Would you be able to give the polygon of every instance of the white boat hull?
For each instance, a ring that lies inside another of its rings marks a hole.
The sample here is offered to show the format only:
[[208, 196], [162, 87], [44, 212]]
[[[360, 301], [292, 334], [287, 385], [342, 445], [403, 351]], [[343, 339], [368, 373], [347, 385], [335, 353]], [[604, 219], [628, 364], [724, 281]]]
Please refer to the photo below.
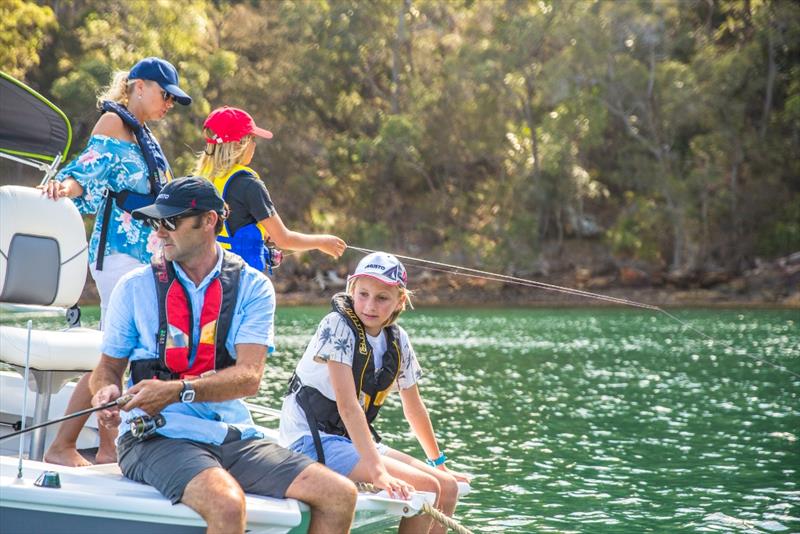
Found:
[[[203, 532], [206, 524], [197, 513], [183, 504], [173, 505], [153, 487], [131, 481], [123, 477], [115, 465], [80, 468], [73, 468], [32, 461], [23, 460], [23, 478], [18, 478], [18, 460], [4, 455], [0, 460], [0, 529], [4, 532], [22, 532], [30, 529], [17, 530], [25, 525], [41, 524], [41, 519], [50, 519], [43, 529], [48, 532], [75, 532], [110, 531], [116, 534], [127, 531], [127, 527], [138, 529], [145, 528], [144, 532]], [[248, 528], [250, 532], [267, 534], [287, 532], [302, 522], [302, 511], [299, 503], [291, 499], [277, 499], [247, 495]], [[36, 487], [33, 482], [45, 471], [56, 471], [59, 475], [61, 488]]]
[[[0, 442], [2, 453], [0, 457], [0, 533], [31, 532], [31, 525], [42, 525], [41, 530], [50, 533], [98, 532], [120, 534], [205, 532], [206, 524], [198, 514], [183, 504], [173, 505], [154, 488], [130, 480], [122, 476], [116, 464], [75, 468], [24, 459], [22, 463], [22, 478], [18, 478], [17, 437]], [[265, 533], [305, 532], [309, 517], [309, 507], [303, 503], [292, 499], [276, 499], [247, 494], [248, 533]], [[378, 532], [396, 525], [402, 517], [417, 515], [425, 502], [433, 503], [434, 494], [419, 492], [409, 501], [390, 499], [383, 494], [359, 494], [352, 532]], [[0, 415], [6, 421], [20, 418], [22, 403], [22, 378], [14, 372], [0, 372]], [[51, 418], [62, 416], [75, 384], [67, 384], [53, 399], [49, 414]], [[53, 471], [59, 474], [61, 489], [36, 487], [33, 482], [45, 471]], [[96, 424], [93, 417], [82, 433], [79, 447], [97, 446]], [[273, 429], [262, 428], [269, 439], [277, 439], [277, 433]], [[29, 395], [28, 414], [32, 409], [33, 395]], [[10, 427], [0, 428], [0, 434], [11, 432]], [[48, 436], [55, 435], [55, 428], [51, 427]]]

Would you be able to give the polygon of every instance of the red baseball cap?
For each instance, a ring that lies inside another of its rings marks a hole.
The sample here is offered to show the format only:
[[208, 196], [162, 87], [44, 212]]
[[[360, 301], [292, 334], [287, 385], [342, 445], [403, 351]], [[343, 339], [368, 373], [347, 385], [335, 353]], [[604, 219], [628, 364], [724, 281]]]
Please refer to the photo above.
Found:
[[205, 121], [203, 126], [215, 134], [211, 137], [206, 138], [207, 143], [214, 143], [218, 144], [222, 143], [239, 141], [246, 136], [251, 134], [270, 140], [273, 136], [272, 132], [258, 127], [251, 116], [243, 110], [236, 108], [225, 106], [211, 112]]

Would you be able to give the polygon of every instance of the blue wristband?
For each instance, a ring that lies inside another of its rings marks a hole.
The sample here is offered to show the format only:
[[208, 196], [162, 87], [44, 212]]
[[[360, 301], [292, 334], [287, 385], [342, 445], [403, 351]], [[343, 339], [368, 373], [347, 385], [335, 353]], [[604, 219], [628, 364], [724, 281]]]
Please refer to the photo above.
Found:
[[443, 452], [438, 458], [434, 460], [428, 459], [425, 460], [428, 465], [432, 467], [436, 467], [443, 464], [447, 461], [447, 457]]

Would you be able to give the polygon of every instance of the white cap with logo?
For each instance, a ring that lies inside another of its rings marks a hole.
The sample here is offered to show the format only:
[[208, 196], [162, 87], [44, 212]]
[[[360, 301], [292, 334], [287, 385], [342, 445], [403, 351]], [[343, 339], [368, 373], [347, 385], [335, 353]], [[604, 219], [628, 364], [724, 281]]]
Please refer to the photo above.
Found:
[[376, 279], [388, 285], [406, 287], [407, 275], [406, 270], [402, 264], [394, 255], [383, 252], [374, 252], [361, 259], [352, 275], [348, 276], [348, 284], [352, 280], [358, 277], [365, 276]]

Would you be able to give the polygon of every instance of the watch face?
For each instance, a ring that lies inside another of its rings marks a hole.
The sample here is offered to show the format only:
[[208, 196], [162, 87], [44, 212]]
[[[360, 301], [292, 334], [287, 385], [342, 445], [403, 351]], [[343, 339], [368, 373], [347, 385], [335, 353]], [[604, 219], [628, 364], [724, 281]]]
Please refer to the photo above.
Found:
[[181, 399], [182, 403], [189, 403], [193, 402], [195, 398], [195, 394], [194, 390], [187, 390], [182, 392]]

